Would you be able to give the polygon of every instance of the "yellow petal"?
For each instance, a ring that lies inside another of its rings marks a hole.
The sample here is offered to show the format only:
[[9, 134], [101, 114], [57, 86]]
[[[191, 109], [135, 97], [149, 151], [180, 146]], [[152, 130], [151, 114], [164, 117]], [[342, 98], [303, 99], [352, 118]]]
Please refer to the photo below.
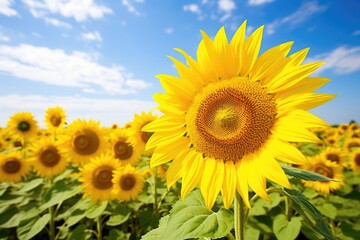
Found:
[[236, 173], [236, 169], [234, 164], [232, 161], [228, 161], [225, 163], [224, 170], [224, 178], [222, 188], [221, 190], [223, 198], [224, 208], [229, 209], [233, 201], [235, 195], [237, 178]]
[[294, 125], [294, 122], [288, 121], [286, 120], [288, 119], [280, 118], [275, 124], [272, 131], [273, 135], [282, 140], [292, 142], [310, 142], [317, 143], [321, 142], [314, 134], [302, 126], [300, 125]]
[[181, 178], [182, 174], [182, 170], [184, 163], [183, 158], [184, 160], [185, 156], [189, 153], [189, 150], [185, 150], [187, 149], [180, 151], [171, 164], [167, 170], [165, 175], [167, 184], [167, 187], [169, 190], [171, 186], [177, 181]]
[[154, 100], [159, 104], [158, 109], [164, 113], [165, 114], [174, 114], [179, 115], [184, 113], [187, 109], [187, 108], [186, 104], [182, 104], [182, 102], [168, 94], [160, 93], [155, 93], [153, 96]]
[[269, 149], [274, 156], [276, 158], [284, 162], [301, 165], [307, 163], [305, 162], [309, 162], [307, 160], [301, 151], [292, 145], [288, 143], [278, 139], [273, 138], [269, 143], [268, 149]]
[[288, 66], [296, 66], [301, 64], [305, 59], [309, 50], [309, 48], [305, 48], [301, 50], [294, 53], [288, 57], [289, 61]]
[[[170, 75], [164, 74], [160, 74], [156, 76], [159, 79], [162, 86], [167, 93], [176, 95], [178, 97], [187, 102], [191, 102], [194, 96], [194, 94], [195, 90], [187, 84], [184, 80]], [[176, 59], [172, 58], [171, 58], [175, 64], [175, 62], [179, 64], [180, 64]]]
[[172, 144], [178, 141], [185, 141], [185, 139], [182, 139], [185, 133], [186, 129], [185, 128], [180, 131], [162, 132], [155, 132], [149, 139], [146, 144], [145, 149], [145, 150], [149, 150], [160, 145], [167, 145]]
[[313, 77], [308, 77], [297, 83], [291, 87], [286, 89], [282, 91], [277, 92], [277, 97], [282, 98], [282, 99], [290, 96], [302, 93], [308, 93], [313, 92], [324, 85], [330, 81], [331, 80], [327, 78]]
[[181, 199], [184, 199], [188, 193], [189, 193], [197, 186], [201, 179], [203, 174], [204, 168], [204, 160], [201, 154], [194, 151], [190, 151], [184, 159], [184, 165], [182, 173], [183, 175], [182, 180], [181, 195]]
[[185, 119], [185, 115], [174, 116], [174, 115], [169, 116], [163, 115], [144, 126], [141, 130], [142, 131], [148, 132], [171, 131], [177, 130], [184, 127]]
[[248, 186], [248, 182], [247, 177], [245, 165], [247, 164], [247, 161], [245, 159], [241, 159], [241, 160], [237, 162], [235, 166], [237, 173], [237, 185], [236, 185], [238, 193], [239, 193], [243, 200], [245, 204], [248, 208], [251, 208], [249, 200]]
[[294, 95], [284, 99], [277, 99], [277, 102], [278, 112], [287, 111], [295, 109], [298, 109], [309, 110], [323, 104], [328, 101], [332, 99], [337, 95], [333, 94], [310, 93], [303, 93], [305, 94], [300, 94]]
[[221, 161], [216, 160], [211, 158], [207, 158], [203, 161], [205, 161], [205, 166], [203, 175], [200, 184], [200, 189], [202, 194], [204, 198], [205, 204], [208, 209], [211, 209], [214, 204], [222, 185], [224, 177], [224, 163]]

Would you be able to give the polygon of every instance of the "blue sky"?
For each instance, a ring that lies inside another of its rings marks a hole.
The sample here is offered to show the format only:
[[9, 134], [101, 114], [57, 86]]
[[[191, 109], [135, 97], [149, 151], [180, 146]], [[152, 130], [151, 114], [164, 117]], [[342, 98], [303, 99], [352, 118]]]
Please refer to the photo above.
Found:
[[109, 126], [113, 123], [123, 124], [133, 119], [133, 114], [147, 111], [156, 106], [152, 98], [152, 94], [163, 91], [155, 76], [161, 73], [177, 75], [174, 66], [166, 56], [171, 55], [183, 60], [172, 48], [181, 48], [194, 57], [201, 37], [200, 29], [212, 36], [224, 25], [230, 38], [236, 29], [246, 18], [248, 22], [248, 33], [265, 24], [265, 29], [261, 51], [287, 41], [294, 41], [293, 52], [309, 46], [308, 61], [324, 60], [328, 63], [313, 75], [331, 78], [333, 80], [322, 88], [321, 92], [334, 93], [338, 95], [334, 100], [312, 111], [332, 124], [355, 120], [360, 121], [360, 19], [358, 15], [360, 11], [360, 2], [356, 0], [301, 1], [271, 0], [195, 0], [191, 1], [163, 0], [0, 0], [0, 126], [5, 126], [9, 116], [18, 111], [32, 111], [42, 127], [44, 112], [48, 107], [59, 105], [66, 110], [69, 122], [79, 117], [87, 119], [92, 118], [101, 121], [103, 125]]

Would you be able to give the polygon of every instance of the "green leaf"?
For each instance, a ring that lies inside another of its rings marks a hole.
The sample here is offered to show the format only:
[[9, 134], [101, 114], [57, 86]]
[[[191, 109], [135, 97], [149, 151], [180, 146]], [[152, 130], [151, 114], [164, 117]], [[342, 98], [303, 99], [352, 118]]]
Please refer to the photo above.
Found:
[[76, 211], [75, 209], [75, 211], [71, 213], [70, 217], [66, 220], [66, 224], [68, 227], [72, 226], [76, 224], [86, 216], [86, 214], [84, 210], [77, 209]]
[[250, 240], [258, 240], [260, 236], [260, 231], [258, 229], [252, 228], [246, 225], [245, 226], [245, 232], [244, 236], [245, 238], [243, 239]]
[[159, 226], [158, 228], [152, 230], [143, 236], [142, 235], [141, 240], [156, 240], [160, 239], [161, 236], [167, 224], [170, 217], [168, 214], [160, 219]]
[[282, 188], [282, 190], [285, 194], [287, 196], [292, 200], [294, 209], [300, 214], [302, 215], [304, 219], [309, 225], [313, 230], [319, 233], [329, 240], [336, 240], [336, 239], [331, 233], [321, 214], [305, 197], [300, 191], [293, 189], [288, 189]]
[[37, 235], [37, 234], [43, 230], [50, 220], [51, 216], [49, 212], [48, 214], [43, 215], [42, 217], [38, 218], [32, 226], [30, 230], [27, 234], [25, 238], [26, 239], [30, 239]]
[[90, 207], [86, 212], [86, 217], [92, 219], [93, 219], [101, 215], [103, 215], [102, 214], [106, 208], [108, 203], [107, 201], [103, 201], [101, 202], [95, 203], [90, 206]]
[[273, 227], [274, 232], [278, 240], [291, 240], [296, 239], [300, 232], [301, 226], [301, 217], [292, 217], [289, 223], [286, 216], [283, 214], [279, 214], [274, 218]]
[[130, 239], [131, 233], [125, 233], [116, 229], [111, 229], [108, 236], [107, 235], [106, 240], [117, 240], [121, 239], [122, 240], [126, 240]]
[[188, 197], [183, 201], [179, 200], [174, 206], [170, 213], [170, 219], [162, 234], [160, 239], [170, 239], [174, 240], [178, 239], [199, 238], [203, 237], [214, 238], [220, 238], [225, 236], [233, 229], [233, 213], [226, 209], [222, 208], [217, 212], [213, 212], [205, 207], [200, 191], [197, 190], [188, 195]]
[[131, 210], [121, 205], [118, 205], [114, 210], [108, 221], [107, 220], [106, 225], [110, 226], [114, 226], [119, 225], [125, 222], [129, 218], [131, 211]]
[[278, 206], [281, 201], [281, 197], [279, 193], [274, 192], [269, 194], [271, 201], [268, 201], [261, 198], [259, 199], [255, 202], [250, 210], [249, 214], [253, 216], [255, 216], [266, 215], [269, 211], [270, 210], [275, 207]]
[[282, 164], [280, 164], [281, 167], [287, 175], [291, 176], [305, 180], [314, 181], [337, 181], [335, 182], [339, 181], [337, 180], [332, 179], [320, 174], [314, 172], [303, 170], [286, 165]]
[[16, 229], [18, 239], [26, 239], [26, 237], [28, 233], [37, 220], [38, 219], [36, 216], [35, 218], [25, 219], [21, 221]]
[[23, 186], [18, 192], [25, 193], [37, 187], [42, 184], [44, 180], [41, 178], [37, 178], [30, 181], [31, 182], [26, 182]]
[[325, 203], [325, 204], [318, 206], [317, 207], [317, 208], [324, 216], [329, 217], [329, 218], [334, 220], [337, 215], [337, 209], [333, 204]]
[[86, 239], [86, 235], [87, 235], [85, 231], [86, 230], [86, 226], [83, 224], [79, 224], [70, 234], [68, 238], [68, 240], [84, 240]]

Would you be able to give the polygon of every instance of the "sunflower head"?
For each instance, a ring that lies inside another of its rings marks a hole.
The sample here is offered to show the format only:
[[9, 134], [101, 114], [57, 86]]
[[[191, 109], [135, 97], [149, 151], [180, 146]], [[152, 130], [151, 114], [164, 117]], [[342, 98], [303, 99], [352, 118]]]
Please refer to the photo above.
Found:
[[128, 131], [125, 129], [120, 129], [120, 128], [113, 131], [111, 132], [110, 136], [111, 148], [115, 158], [118, 159], [121, 165], [125, 165], [130, 164], [134, 165], [139, 161], [140, 157], [140, 153], [138, 149], [139, 148], [134, 147], [134, 145], [130, 144], [128, 140], [129, 136]]
[[320, 181], [307, 181], [303, 180], [304, 185], [324, 194], [328, 194], [332, 191], [340, 189], [343, 184], [343, 167], [340, 165], [325, 158], [323, 154], [322, 154], [309, 158], [309, 162], [301, 166], [303, 169], [314, 172], [333, 179], [337, 180], [339, 181], [330, 181], [326, 182]]
[[359, 148], [357, 149], [356, 149], [352, 152], [350, 156], [351, 162], [351, 166], [353, 170], [358, 172], [359, 174], [360, 172], [360, 148]]
[[23, 154], [19, 151], [12, 151], [12, 152], [0, 154], [0, 182], [19, 182], [30, 170], [29, 166], [25, 159], [24, 160]]
[[114, 185], [113, 192], [117, 199], [125, 201], [128, 201], [136, 199], [139, 194], [142, 190], [144, 183], [144, 175], [138, 170], [132, 166], [131, 165], [127, 165], [117, 170], [114, 173], [114, 177], [112, 181]]
[[92, 158], [89, 163], [80, 168], [80, 177], [79, 179], [82, 184], [84, 196], [88, 196], [94, 201], [100, 201], [111, 200], [115, 197], [112, 194], [113, 186], [112, 179], [113, 181], [114, 171], [120, 167], [119, 163], [114, 158], [111, 154], [108, 153]]
[[358, 148], [360, 148], [360, 138], [347, 138], [344, 142], [344, 147], [345, 151], [351, 152], [352, 151]]
[[263, 30], [263, 25], [246, 39], [246, 20], [236, 32], [229, 42], [224, 28], [220, 28], [213, 41], [205, 32], [201, 32], [202, 39], [198, 47], [196, 60], [182, 50], [176, 49], [186, 58], [187, 66], [170, 56], [180, 76], [172, 76], [165, 74], [157, 75], [165, 92], [153, 96], [159, 105], [158, 109], [163, 112], [162, 116], [143, 127], [142, 131], [155, 132], [148, 141], [146, 149], [154, 148], [151, 163], [152, 167], [174, 160], [167, 171], [166, 178], [170, 186], [182, 177], [181, 197], [183, 198], [198, 185], [208, 208], [212, 207], [219, 192], [221, 191], [226, 209], [230, 207], [236, 191], [240, 194], [249, 208], [248, 192], [249, 186], [261, 197], [268, 199], [266, 191], [266, 178], [290, 189], [288, 179], [275, 158], [291, 164], [301, 164], [307, 161], [298, 149], [291, 144], [295, 142], [319, 142], [319, 139], [309, 129], [329, 126], [325, 122], [307, 111], [324, 103], [333, 98], [333, 95], [316, 93], [314, 91], [329, 81], [328, 79], [308, 76], [324, 63], [319, 62], [302, 64], [309, 49], [304, 49], [289, 55], [293, 42], [289, 42], [273, 47], [259, 56]]
[[65, 112], [62, 107], [57, 106], [55, 107], [51, 107], [46, 110], [45, 115], [45, 123], [48, 129], [50, 130], [54, 130], [59, 129], [63, 127], [66, 121], [66, 116]]
[[8, 130], [17, 137], [21, 139], [27, 138], [26, 139], [36, 136], [38, 127], [37, 122], [31, 112], [18, 112], [11, 116], [7, 124], [8, 124]]
[[31, 152], [31, 156], [29, 159], [29, 163], [31, 163], [39, 176], [47, 178], [52, 178], [57, 175], [61, 173], [65, 170], [67, 166], [67, 162], [63, 152], [61, 148], [57, 142], [52, 138], [43, 137], [43, 138], [32, 145]]
[[322, 151], [321, 153], [323, 158], [328, 160], [334, 163], [339, 165], [344, 166], [346, 165], [345, 158], [346, 156], [344, 152], [339, 148], [333, 148], [329, 147]]
[[79, 119], [71, 123], [65, 134], [60, 137], [60, 141], [64, 150], [71, 161], [77, 164], [84, 164], [88, 162], [90, 158], [97, 156], [104, 152], [107, 148], [108, 143], [105, 137], [107, 133], [106, 129], [100, 127], [100, 123], [92, 120], [87, 121]]

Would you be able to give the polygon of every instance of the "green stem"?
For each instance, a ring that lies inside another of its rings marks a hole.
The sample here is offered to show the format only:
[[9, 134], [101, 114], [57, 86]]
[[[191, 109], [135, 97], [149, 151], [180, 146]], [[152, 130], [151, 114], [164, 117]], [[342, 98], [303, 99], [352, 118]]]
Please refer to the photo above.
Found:
[[97, 217], [97, 222], [96, 220], [97, 226], [97, 240], [102, 240], [102, 217], [101, 215]]
[[157, 194], [157, 168], [156, 166], [153, 170], [154, 176], [154, 210], [155, 216], [158, 216], [158, 209]]
[[49, 236], [51, 240], [54, 240], [55, 238], [55, 211], [54, 206], [51, 206], [49, 209], [50, 214], [49, 229], [49, 235], [51, 236]]
[[244, 229], [245, 223], [247, 219], [248, 214], [248, 210], [244, 203], [243, 199], [241, 197], [237, 192], [236, 194], [234, 206], [234, 217], [235, 239], [238, 240], [244, 240]]
[[230, 232], [227, 236], [228, 240], [235, 240], [235, 238]]
[[287, 197], [285, 197], [285, 214], [289, 222], [291, 220], [292, 214], [292, 201]]

